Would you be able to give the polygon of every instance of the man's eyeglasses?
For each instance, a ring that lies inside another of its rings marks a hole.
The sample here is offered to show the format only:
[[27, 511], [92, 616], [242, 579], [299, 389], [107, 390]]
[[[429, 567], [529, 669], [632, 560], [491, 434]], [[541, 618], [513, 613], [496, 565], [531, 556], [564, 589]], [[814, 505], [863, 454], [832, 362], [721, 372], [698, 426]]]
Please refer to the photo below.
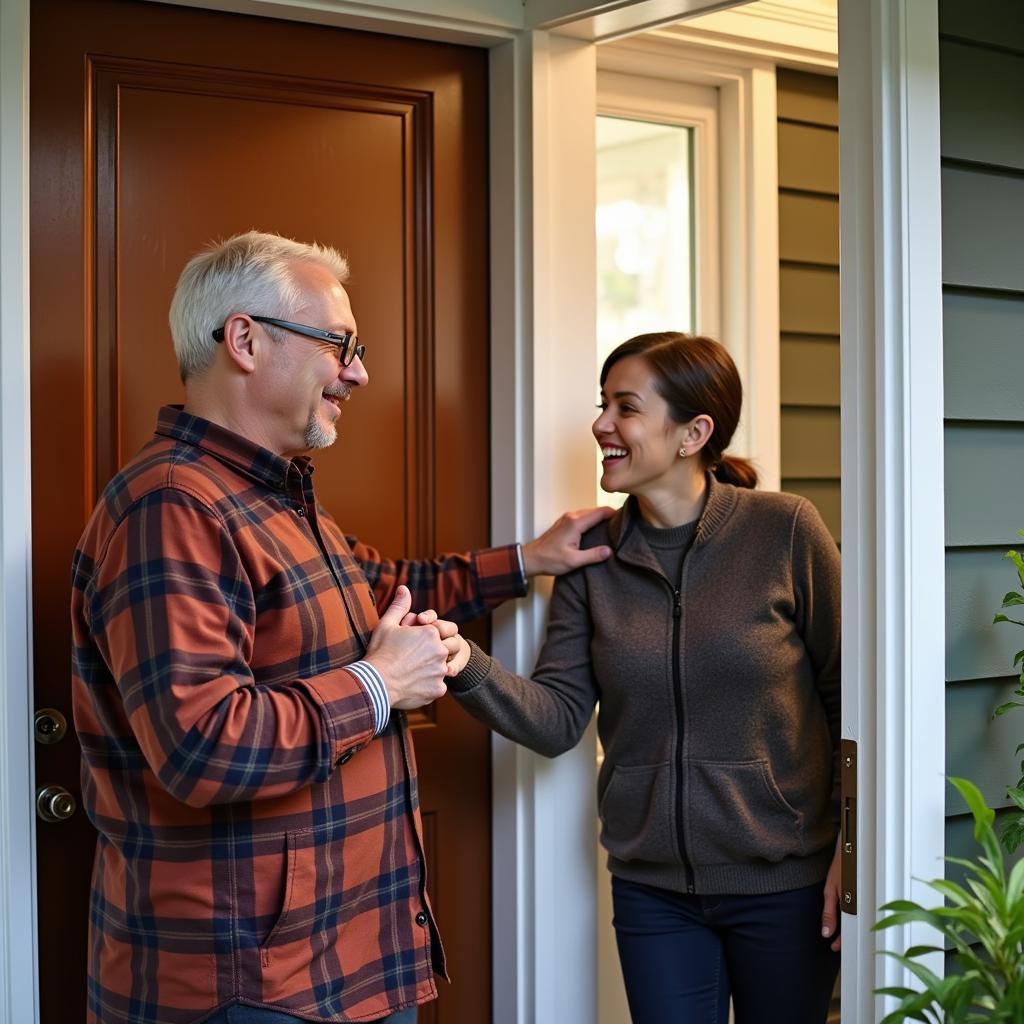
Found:
[[[268, 324], [308, 337], [335, 345], [338, 349], [339, 360], [343, 366], [350, 366], [356, 357], [362, 360], [365, 352], [365, 345], [359, 344], [357, 336], [351, 333], [340, 334], [309, 326], [266, 316], [250, 315], [250, 319], [257, 322]], [[212, 336], [216, 342], [224, 342], [224, 327], [213, 329]]]

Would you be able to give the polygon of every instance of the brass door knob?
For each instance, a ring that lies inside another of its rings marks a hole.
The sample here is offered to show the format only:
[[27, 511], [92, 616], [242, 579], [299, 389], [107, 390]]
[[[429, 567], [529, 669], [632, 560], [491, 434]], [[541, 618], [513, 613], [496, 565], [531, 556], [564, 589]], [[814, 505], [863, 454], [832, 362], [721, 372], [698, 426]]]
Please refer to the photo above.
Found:
[[67, 730], [67, 721], [65, 717], [59, 710], [52, 708], [44, 708], [37, 711], [34, 718], [34, 733], [36, 742], [43, 745], [51, 745], [61, 741]]
[[71, 817], [75, 812], [77, 804], [73, 795], [63, 787], [58, 785], [48, 785], [38, 790], [36, 801], [38, 815], [42, 820], [53, 823], [63, 821]]

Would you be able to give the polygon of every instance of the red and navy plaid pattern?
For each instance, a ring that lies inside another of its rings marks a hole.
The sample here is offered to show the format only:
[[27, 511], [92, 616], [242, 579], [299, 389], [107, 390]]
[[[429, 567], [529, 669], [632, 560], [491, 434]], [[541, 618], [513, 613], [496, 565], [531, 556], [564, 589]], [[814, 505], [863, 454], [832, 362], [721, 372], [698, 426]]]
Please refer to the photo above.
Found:
[[273, 1006], [311, 1021], [369, 1021], [432, 997], [445, 966], [426, 892], [414, 753], [403, 715], [396, 713], [378, 738], [370, 696], [347, 666], [362, 658], [378, 615], [401, 582], [411, 587], [414, 608], [434, 607], [450, 618], [468, 619], [526, 590], [514, 546], [421, 562], [391, 562], [343, 533], [314, 497], [310, 462], [275, 455], [220, 427], [171, 407], [161, 410], [155, 437], [107, 486], [75, 553], [72, 584], [74, 715], [83, 753], [83, 799], [98, 836], [91, 900], [88, 1009], [95, 1024], [189, 1024], [234, 1001]]

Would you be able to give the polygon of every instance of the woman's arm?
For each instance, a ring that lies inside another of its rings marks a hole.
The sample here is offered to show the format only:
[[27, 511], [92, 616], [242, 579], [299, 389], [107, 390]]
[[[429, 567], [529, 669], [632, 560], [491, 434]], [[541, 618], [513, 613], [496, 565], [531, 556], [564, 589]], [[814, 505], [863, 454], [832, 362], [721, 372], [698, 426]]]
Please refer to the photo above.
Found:
[[590, 660], [591, 621], [586, 598], [585, 572], [581, 570], [556, 579], [550, 606], [547, 635], [532, 677], [528, 679], [510, 672], [475, 645], [471, 645], [470, 661], [461, 672], [448, 681], [451, 692], [469, 712], [502, 735], [549, 757], [557, 756], [576, 745], [588, 725], [599, 695]]

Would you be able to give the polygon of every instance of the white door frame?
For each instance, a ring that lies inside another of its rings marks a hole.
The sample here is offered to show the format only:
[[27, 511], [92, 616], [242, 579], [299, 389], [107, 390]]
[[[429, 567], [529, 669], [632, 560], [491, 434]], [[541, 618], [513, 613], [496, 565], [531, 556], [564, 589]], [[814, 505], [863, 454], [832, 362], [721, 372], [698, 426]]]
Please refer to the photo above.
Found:
[[[871, 933], [877, 906], [900, 897], [932, 902], [921, 880], [943, 876], [945, 814], [944, 489], [938, 35], [937, 0], [840, 0], [840, 126], [843, 626], [843, 736], [858, 741], [858, 916], [844, 918], [842, 1013], [844, 1024], [870, 1024], [884, 1016], [883, 1000], [872, 993], [878, 985], [917, 985], [892, 958], [877, 956], [876, 950], [904, 950], [911, 944], [934, 944], [934, 933], [920, 927]], [[942, 974], [941, 954], [928, 965]]]
[[[935, 0], [840, 0], [843, 133], [843, 445], [846, 671], [844, 734], [860, 739], [861, 847], [879, 855], [860, 858], [860, 917], [848, 920], [844, 1021], [873, 1021], [873, 941], [866, 929], [877, 899], [915, 891], [911, 876], [936, 874], [935, 857], [942, 852], [941, 745], [941, 631], [928, 613], [941, 606], [941, 411], [934, 407], [939, 367], [938, 170]], [[496, 540], [528, 535], [566, 505], [586, 503], [592, 493], [590, 444], [577, 475], [575, 454], [582, 451], [575, 400], [592, 392], [593, 236], [592, 219], [593, 151], [565, 120], [593, 95], [593, 46], [558, 39], [527, 21], [532, 8], [587, 19], [608, 3], [533, 4], [510, 0], [390, 3], [338, 0], [175, 0], [187, 4], [385, 31], [491, 47], [493, 533]], [[25, 1024], [37, 1020], [33, 785], [31, 744], [28, 244], [28, 0], [0, 0], [0, 549], [4, 569], [0, 626], [0, 1024]], [[497, 1024], [594, 1021], [593, 741], [551, 763], [496, 739], [494, 747], [495, 998]], [[530, 669], [542, 626], [544, 599], [537, 595], [499, 615], [494, 648], [510, 665]], [[614, 4], [615, 35], [663, 22], [668, 3]], [[679, 0], [678, 12], [721, 6], [721, 0]]]

